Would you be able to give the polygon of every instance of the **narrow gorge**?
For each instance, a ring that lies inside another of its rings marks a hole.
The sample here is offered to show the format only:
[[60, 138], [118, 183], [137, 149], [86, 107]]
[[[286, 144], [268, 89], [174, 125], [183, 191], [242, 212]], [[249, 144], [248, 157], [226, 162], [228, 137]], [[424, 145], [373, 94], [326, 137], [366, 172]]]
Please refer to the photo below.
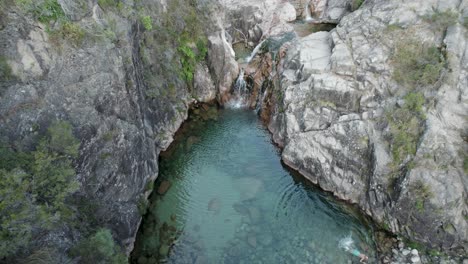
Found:
[[368, 263], [468, 263], [468, 0], [36, 0], [0, 0], [0, 263], [357, 263], [365, 255]]

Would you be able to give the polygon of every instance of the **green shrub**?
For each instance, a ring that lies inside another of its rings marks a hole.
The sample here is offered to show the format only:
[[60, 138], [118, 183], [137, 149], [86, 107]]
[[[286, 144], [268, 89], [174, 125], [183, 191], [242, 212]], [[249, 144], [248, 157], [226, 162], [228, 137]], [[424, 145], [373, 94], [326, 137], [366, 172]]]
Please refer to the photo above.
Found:
[[69, 42], [71, 44], [76, 47], [80, 46], [83, 42], [86, 33], [85, 32], [78, 24], [71, 22], [66, 21], [59, 28], [59, 29], [52, 31], [51, 32], [52, 37], [56, 39], [57, 40], [65, 40]]
[[56, 21], [61, 20], [66, 18], [63, 10], [60, 4], [55, 0], [15, 0], [16, 5], [24, 12], [28, 13], [32, 13], [36, 19], [43, 23], [47, 23], [51, 21]]
[[80, 257], [80, 263], [89, 264], [101, 263], [104, 264], [121, 264], [128, 263], [126, 258], [119, 247], [114, 241], [110, 230], [102, 228], [98, 230], [95, 234], [88, 238], [81, 241], [72, 251], [72, 255]]
[[396, 45], [396, 50], [393, 56], [393, 62], [394, 68], [393, 77], [399, 84], [407, 86], [407, 88], [414, 89], [423, 86], [434, 85], [439, 79], [445, 64], [443, 56], [439, 50], [434, 46], [427, 47], [429, 46], [413, 41], [408, 41], [404, 40]]
[[415, 206], [418, 211], [422, 211], [424, 210], [424, 206], [427, 200], [434, 196], [433, 195], [433, 194], [430, 188], [430, 187], [420, 180], [417, 180], [410, 188], [410, 189], [415, 200]]
[[444, 30], [448, 28], [449, 26], [454, 25], [457, 21], [458, 17], [458, 13], [455, 12], [451, 10], [440, 11], [433, 8], [433, 13], [431, 14], [426, 14], [423, 18], [426, 22], [430, 23], [440, 30]]
[[0, 169], [7, 170], [5, 171], [10, 171], [16, 168], [19, 168], [30, 173], [32, 164], [34, 161], [33, 157], [30, 153], [26, 153], [21, 151], [15, 151], [5, 144], [0, 144]]
[[49, 126], [45, 140], [47, 144], [47, 148], [52, 152], [74, 158], [78, 157], [79, 140], [75, 138], [73, 134], [72, 127], [70, 123], [66, 121], [58, 121]]
[[[195, 70], [197, 63], [205, 59], [208, 51], [207, 44], [207, 39], [204, 37], [200, 37], [194, 41], [195, 40], [191, 40], [187, 33], [184, 33], [179, 39], [179, 44], [178, 51], [180, 55], [181, 59], [182, 68], [181, 73], [182, 77], [188, 82], [191, 83]], [[195, 42], [195, 49], [193, 47]]]
[[30, 176], [20, 170], [14, 170], [10, 171], [0, 170], [0, 255], [0, 259], [7, 256], [15, 254], [19, 249], [28, 245], [32, 236], [32, 227], [35, 214], [35, 209], [32, 200], [28, 194], [28, 191], [31, 186]]
[[13, 75], [12, 74], [12, 70], [7, 61], [6, 58], [0, 56], [0, 81], [3, 81], [12, 79]]
[[468, 16], [467, 16], [463, 18], [463, 25], [467, 30], [468, 28]]
[[422, 132], [422, 124], [425, 118], [422, 108], [425, 102], [423, 95], [419, 93], [410, 93], [405, 96], [405, 104], [403, 107], [387, 111], [387, 119], [389, 122], [391, 137], [391, 150], [394, 162], [394, 165], [398, 166], [408, 155], [413, 156], [415, 155], [420, 135]]
[[141, 22], [146, 30], [149, 31], [153, 29], [153, 25], [152, 18], [150, 16], [146, 15], [141, 17]]
[[67, 217], [71, 216], [72, 212], [65, 204], [65, 200], [69, 195], [77, 190], [78, 184], [75, 179], [75, 171], [72, 164], [72, 159], [76, 158], [78, 154], [79, 141], [72, 135], [71, 126], [68, 122], [60, 121], [53, 124], [49, 127], [47, 136], [41, 140], [36, 150], [33, 154], [34, 158], [34, 163], [32, 169], [33, 174], [32, 179], [31, 192], [43, 210], [42, 218], [46, 224], [51, 224], [55, 219], [55, 214], [59, 212], [61, 217]]
[[201, 61], [205, 60], [207, 53], [208, 53], [207, 40], [206, 38], [199, 38], [196, 43], [197, 51], [197, 61]]
[[178, 50], [181, 55], [182, 71], [182, 75], [185, 80], [189, 82], [193, 81], [193, 76], [195, 71], [196, 63], [196, 55], [192, 48], [190, 47], [188, 42], [183, 41], [178, 48]]
[[15, 254], [20, 248], [29, 246], [32, 230], [41, 230], [53, 228], [54, 223], [66, 219], [72, 215], [72, 211], [65, 203], [67, 197], [77, 189], [78, 185], [75, 179], [75, 171], [72, 165], [73, 159], [77, 157], [79, 142], [72, 134], [71, 125], [66, 122], [60, 121], [50, 125], [46, 135], [41, 140], [35, 151], [29, 153], [16, 151], [9, 147], [3, 146], [0, 150], [2, 157], [0, 165], [0, 258]]

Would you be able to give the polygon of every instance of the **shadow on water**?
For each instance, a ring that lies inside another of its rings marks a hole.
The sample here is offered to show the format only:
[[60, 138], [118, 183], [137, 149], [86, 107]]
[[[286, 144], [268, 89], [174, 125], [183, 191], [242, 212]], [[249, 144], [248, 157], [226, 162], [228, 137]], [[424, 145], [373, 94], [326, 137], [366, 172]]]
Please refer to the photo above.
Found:
[[270, 135], [253, 112], [245, 110], [217, 110], [212, 108], [199, 108], [184, 125], [171, 147], [161, 155], [159, 176], [150, 199], [150, 204], [140, 227], [131, 260], [137, 264], [155, 263], [353, 263], [359, 260], [338, 247], [339, 240], [351, 235], [355, 247], [372, 257], [376, 254], [372, 230], [354, 209], [314, 186], [297, 173], [284, 167], [280, 160], [280, 150], [272, 144]]
[[333, 23], [318, 23], [303, 21], [296, 21], [292, 23], [292, 24], [296, 33], [299, 37], [304, 37], [316, 32], [325, 31], [330, 31], [336, 27], [337, 25]]

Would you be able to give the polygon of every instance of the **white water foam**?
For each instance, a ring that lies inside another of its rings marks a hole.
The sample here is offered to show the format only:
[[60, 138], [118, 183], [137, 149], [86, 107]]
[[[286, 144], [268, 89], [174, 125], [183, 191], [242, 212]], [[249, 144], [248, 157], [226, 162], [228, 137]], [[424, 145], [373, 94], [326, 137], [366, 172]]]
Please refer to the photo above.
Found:
[[253, 59], [260, 49], [265, 40], [262, 41], [255, 47], [250, 56], [246, 58], [246, 62], [249, 63], [251, 63], [249, 62]]
[[305, 21], [310, 22], [314, 20], [311, 14], [310, 9], [310, 1], [308, 1], [305, 7], [306, 14]]

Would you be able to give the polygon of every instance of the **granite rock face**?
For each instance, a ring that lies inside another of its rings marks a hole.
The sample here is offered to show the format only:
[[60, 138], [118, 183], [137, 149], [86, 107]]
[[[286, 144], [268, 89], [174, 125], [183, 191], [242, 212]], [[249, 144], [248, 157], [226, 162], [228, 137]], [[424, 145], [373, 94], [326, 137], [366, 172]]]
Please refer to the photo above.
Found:
[[[330, 32], [318, 32], [302, 38], [297, 38], [283, 46], [287, 51], [285, 57], [277, 64], [278, 71], [271, 101], [274, 109], [269, 117], [269, 127], [275, 141], [284, 148], [282, 155], [284, 162], [304, 175], [309, 179], [339, 197], [359, 205], [361, 209], [390, 231], [405, 236], [434, 248], [465, 254], [468, 248], [467, 198], [468, 178], [464, 166], [468, 145], [466, 137], [468, 124], [467, 75], [467, 29], [463, 27], [458, 19], [446, 29], [438, 30], [423, 16], [434, 13], [433, 7], [442, 11], [450, 9], [460, 17], [468, 8], [468, 1], [418, 1], [409, 3], [398, 1], [377, 1], [366, 1], [361, 8], [343, 17], [337, 27]], [[408, 157], [396, 165], [389, 144], [389, 125], [385, 120], [389, 108], [403, 104], [403, 96], [408, 90], [393, 79], [392, 74], [394, 67], [392, 56], [397, 45], [403, 39], [413, 39], [420, 43], [428, 43], [446, 51], [447, 65], [441, 79], [432, 87], [423, 87], [421, 91], [427, 102], [423, 108], [426, 118], [423, 135], [419, 139], [415, 156]], [[394, 165], [400, 169], [395, 177]]]
[[[293, 0], [289, 2], [291, 2], [294, 6], [297, 11], [297, 15], [298, 19], [309, 19], [312, 21], [320, 23], [338, 23], [342, 17], [349, 13], [353, 10], [357, 8], [357, 6], [354, 6], [357, 1], [347, 0]], [[310, 16], [309, 18], [306, 16]]]
[[[110, 8], [104, 10], [94, 1], [78, 1], [58, 0], [67, 18], [87, 32], [82, 41], [76, 42], [56, 38], [47, 32], [47, 26], [39, 22], [31, 16], [22, 14], [15, 6], [1, 10], [0, 43], [0, 57], [5, 58], [13, 78], [0, 80], [0, 138], [2, 142], [15, 142], [17, 149], [33, 150], [38, 139], [55, 120], [66, 120], [72, 124], [74, 135], [81, 141], [79, 155], [74, 165], [81, 188], [75, 195], [97, 206], [95, 218], [100, 220], [100, 225], [112, 229], [115, 239], [130, 253], [142, 217], [137, 206], [150, 194], [146, 186], [158, 176], [158, 154], [168, 147], [175, 132], [186, 118], [189, 105], [195, 101], [207, 102], [215, 100], [219, 93], [218, 86], [227, 85], [229, 80], [222, 84], [215, 83], [211, 76], [219, 76], [208, 70], [214, 66], [205, 61], [197, 65], [192, 90], [176, 71], [165, 71], [175, 60], [176, 47], [163, 47], [162, 41], [152, 45], [152, 33], [145, 29], [131, 9], [125, 9], [128, 14], [123, 15]], [[54, 243], [67, 248], [81, 238], [83, 234], [73, 228], [65, 227], [54, 231], [61, 236]], [[167, 13], [165, 1], [139, 1], [142, 5], [163, 17]], [[212, 62], [223, 61], [224, 55], [210, 51]], [[102, 33], [105, 28], [111, 28], [114, 35]], [[209, 40], [221, 42], [222, 36], [215, 36]], [[165, 52], [159, 53], [158, 48]]]
[[280, 34], [293, 28], [288, 22], [293, 22], [296, 18], [296, 11], [294, 7], [290, 2], [277, 0], [257, 1], [252, 1], [244, 0], [240, 1], [232, 0], [220, 1], [224, 12], [223, 24], [231, 39], [230, 43], [244, 42], [253, 47], [268, 36]]

